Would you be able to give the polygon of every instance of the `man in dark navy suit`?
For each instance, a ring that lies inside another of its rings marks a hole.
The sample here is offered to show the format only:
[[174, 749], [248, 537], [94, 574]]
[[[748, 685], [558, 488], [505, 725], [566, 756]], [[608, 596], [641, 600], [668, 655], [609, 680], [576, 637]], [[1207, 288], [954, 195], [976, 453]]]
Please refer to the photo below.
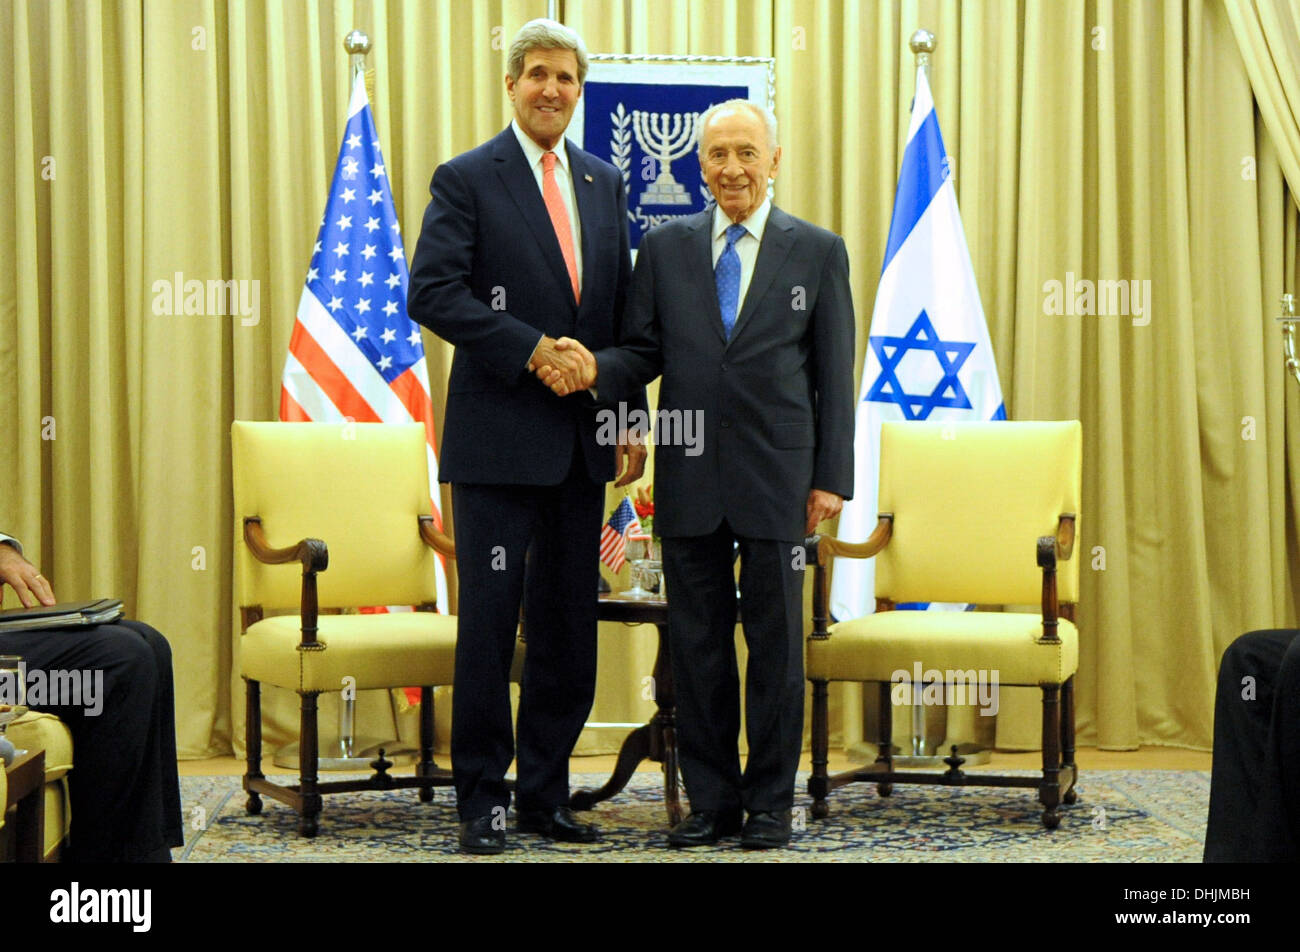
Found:
[[[693, 812], [668, 834], [673, 847], [706, 845], [740, 831], [744, 848], [780, 847], [788, 842], [803, 719], [803, 539], [852, 495], [854, 468], [854, 322], [846, 248], [841, 237], [781, 211], [766, 196], [781, 157], [774, 115], [757, 104], [735, 100], [711, 107], [700, 117], [700, 163], [717, 205], [703, 212], [671, 221], [650, 231], [641, 242], [619, 347], [591, 352], [565, 340], [558, 348], [584, 356], [580, 385], [594, 384], [603, 399], [616, 399], [662, 374], [656, 440], [656, 527], [662, 536], [681, 766]], [[739, 547], [743, 630], [749, 650], [745, 702], [748, 761], [742, 774], [737, 748], [741, 710], [733, 635], [737, 610], [732, 552]], [[703, 441], [664, 440], [664, 421], [691, 414], [702, 422]], [[559, 393], [571, 393], [567, 380], [538, 372]]]
[[451, 488], [460, 591], [451, 752], [464, 852], [499, 853], [505, 848], [505, 809], [511, 800], [504, 777], [515, 753], [509, 694], [509, 676], [522, 598], [528, 644], [518, 714], [516, 804], [519, 829], [566, 841], [591, 842], [599, 834], [568, 811], [568, 760], [594, 699], [599, 541], [605, 483], [621, 470], [620, 486], [641, 476], [646, 449], [629, 441], [612, 447], [598, 441], [598, 402], [587, 392], [561, 398], [537, 382], [529, 371], [540, 364], [557, 367], [576, 384], [579, 356], [555, 350], [557, 338], [571, 337], [593, 348], [613, 346], [631, 270], [625, 191], [619, 171], [563, 139], [587, 73], [587, 52], [576, 32], [551, 20], [533, 20], [518, 32], [509, 50], [505, 85], [515, 113], [510, 128], [437, 168], [412, 267], [408, 305], [410, 316], [455, 346], [438, 471]]
[[[60, 858], [67, 863], [171, 862], [170, 848], [184, 845], [177, 765], [171, 646], [159, 632], [142, 622], [123, 619], [110, 624], [68, 629], [40, 629], [0, 633], [0, 654], [21, 656], [28, 672], [40, 670], [51, 680], [56, 672], [91, 674], [102, 681], [94, 703], [83, 697], [48, 697], [40, 704], [29, 698], [31, 708], [60, 717], [73, 737], [74, 761], [68, 777], [70, 827], [68, 845]], [[0, 605], [6, 584], [13, 589], [22, 607], [57, 604], [51, 583], [23, 555], [19, 540], [0, 532]]]

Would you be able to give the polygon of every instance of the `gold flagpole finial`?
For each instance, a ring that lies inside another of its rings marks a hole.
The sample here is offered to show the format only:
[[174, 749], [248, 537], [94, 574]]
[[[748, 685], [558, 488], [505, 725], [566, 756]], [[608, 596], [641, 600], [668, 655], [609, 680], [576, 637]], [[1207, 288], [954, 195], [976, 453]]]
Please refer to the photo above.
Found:
[[931, 56], [936, 46], [936, 40], [933, 33], [924, 29], [918, 29], [912, 35], [909, 41], [909, 46], [915, 57], [917, 67], [925, 69], [928, 76]]
[[367, 95], [373, 106], [374, 100], [374, 70], [366, 70], [365, 57], [371, 49], [371, 42], [369, 36], [363, 31], [355, 29], [346, 35], [343, 41], [344, 48], [351, 58], [352, 76], [353, 84], [358, 75], [364, 73], [366, 85]]

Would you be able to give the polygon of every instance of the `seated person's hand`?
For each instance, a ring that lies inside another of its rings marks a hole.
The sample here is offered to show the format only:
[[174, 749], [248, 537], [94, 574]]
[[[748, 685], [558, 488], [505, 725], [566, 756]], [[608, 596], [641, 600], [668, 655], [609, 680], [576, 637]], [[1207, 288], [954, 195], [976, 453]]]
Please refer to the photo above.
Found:
[[52, 605], [57, 602], [48, 580], [12, 546], [6, 543], [0, 543], [0, 603], [3, 598], [3, 585], [7, 583], [15, 590], [22, 605], [28, 608], [35, 607], [38, 603], [44, 605]]

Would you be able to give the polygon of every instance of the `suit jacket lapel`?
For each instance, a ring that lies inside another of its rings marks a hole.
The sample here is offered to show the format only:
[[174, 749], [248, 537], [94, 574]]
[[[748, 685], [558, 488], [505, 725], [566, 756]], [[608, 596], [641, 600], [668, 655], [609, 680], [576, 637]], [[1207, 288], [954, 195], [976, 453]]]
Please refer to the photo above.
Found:
[[[550, 217], [532, 171], [512, 129], [508, 126], [496, 139], [494, 157], [498, 163], [498, 175], [520, 212], [521, 216], [528, 226], [537, 245], [572, 307], [576, 310], [569, 274]], [[584, 262], [586, 249], [584, 230]]]
[[696, 285], [701, 288], [707, 314], [708, 322], [721, 341], [726, 344], [726, 338], [717, 293], [712, 261], [712, 227], [714, 206], [710, 204], [705, 210], [694, 217], [690, 225], [692, 232], [688, 239], [686, 254], [690, 269], [686, 286]]
[[786, 260], [794, 243], [793, 234], [793, 222], [784, 212], [773, 206], [770, 211], [748, 289], [731, 336], [733, 342], [753, 314]]
[[594, 181], [588, 170], [585, 158], [581, 156], [571, 141], [566, 141], [566, 145], [578, 216], [582, 256], [582, 274], [581, 286], [584, 290], [584, 299], [588, 296], [585, 292], [594, 287], [593, 283], [596, 279], [593, 271], [597, 257], [593, 249], [594, 235], [601, 223], [598, 219], [599, 208], [594, 195]]

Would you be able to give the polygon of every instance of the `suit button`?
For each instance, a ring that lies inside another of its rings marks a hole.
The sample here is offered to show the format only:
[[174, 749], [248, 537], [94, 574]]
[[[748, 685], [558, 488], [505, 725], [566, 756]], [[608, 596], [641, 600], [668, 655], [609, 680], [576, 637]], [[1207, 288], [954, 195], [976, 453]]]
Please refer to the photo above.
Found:
[[723, 364], [722, 362], [720, 369], [724, 372], [728, 369], [728, 365], [724, 362]]
[[729, 420], [723, 419], [721, 422], [721, 426], [724, 428], [729, 428], [731, 424]]

